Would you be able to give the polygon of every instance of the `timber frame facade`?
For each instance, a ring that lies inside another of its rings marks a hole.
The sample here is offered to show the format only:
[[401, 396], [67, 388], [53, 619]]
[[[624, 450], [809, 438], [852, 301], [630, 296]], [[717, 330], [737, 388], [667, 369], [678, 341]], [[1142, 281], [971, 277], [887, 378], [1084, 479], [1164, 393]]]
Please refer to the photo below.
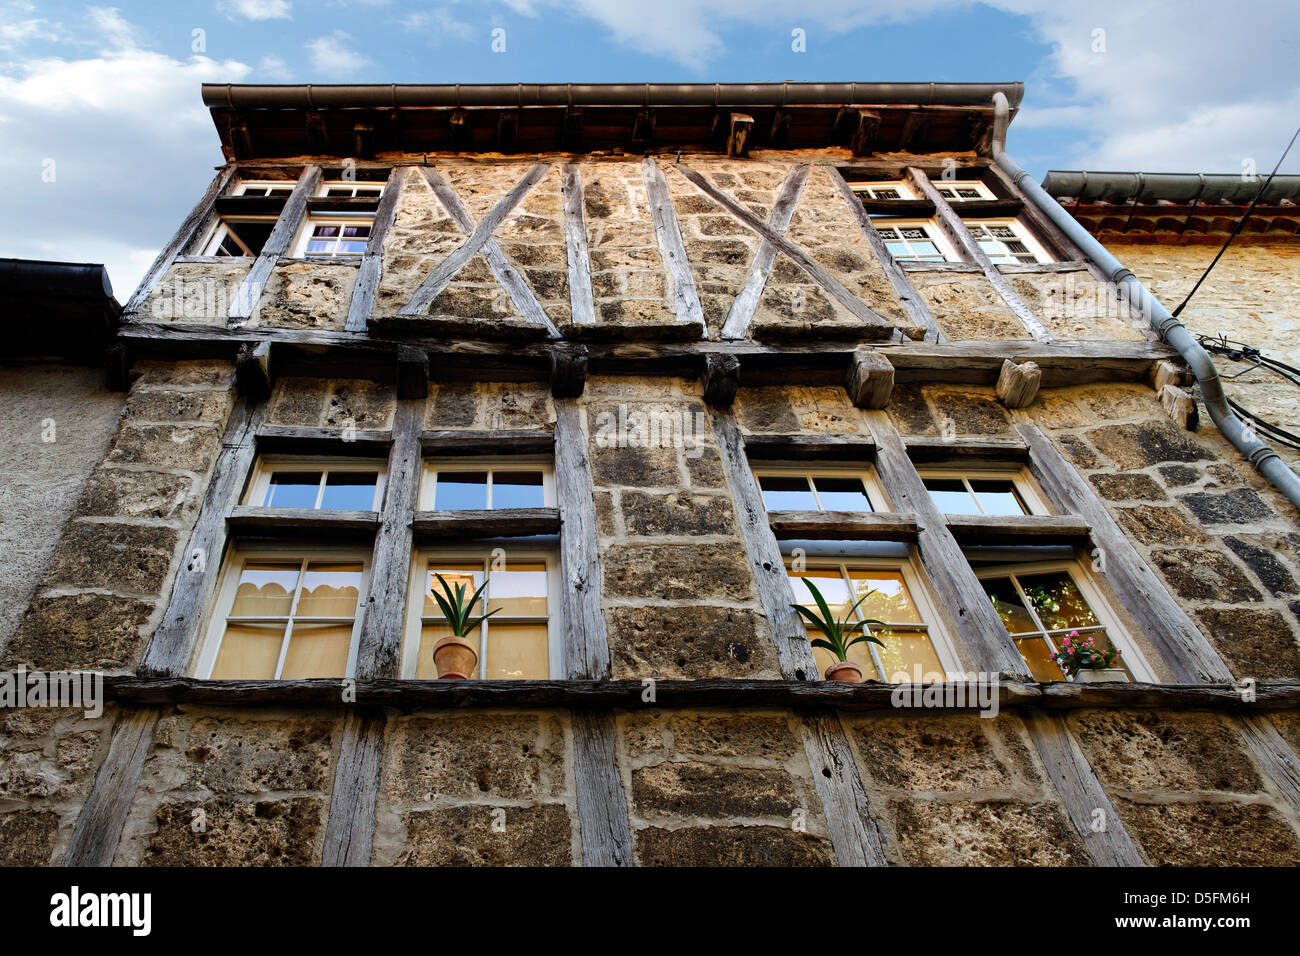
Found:
[[[1145, 321], [1119, 305], [1098, 271], [989, 160], [994, 89], [1019, 104], [1020, 84], [782, 85], [735, 88], [204, 87], [227, 161], [127, 303], [108, 355], [109, 386], [126, 394], [126, 412], [21, 623], [0, 652], [4, 666], [104, 670], [110, 707], [102, 719], [6, 727], [8, 748], [53, 756], [75, 737], [89, 753], [78, 769], [59, 766], [57, 794], [15, 797], [0, 818], [35, 863], [561, 864], [1137, 865], [1300, 863], [1300, 533], [1294, 513], [1211, 428], [1198, 426], [1189, 373]], [[412, 575], [426, 574], [418, 556], [456, 548], [553, 553], [555, 666], [525, 679], [430, 680], [411, 676]], [[346, 673], [328, 677], [208, 679], [198, 667], [234, 552], [365, 555]], [[878, 656], [881, 681], [827, 682], [793, 606], [802, 562], [898, 583], [912, 617], [899, 624], [943, 666], [930, 695], [903, 696]], [[1010, 611], [990, 582], [1056, 574], [1122, 654], [1130, 680], [1096, 684], [1046, 677], [1028, 644], [1060, 640], [1036, 596]], [[285, 507], [249, 497], [250, 475], [268, 458], [371, 461], [384, 478], [372, 509]], [[553, 472], [554, 504], [443, 509], [427, 496], [430, 462], [544, 462]], [[816, 482], [867, 474], [874, 507], [776, 506], [758, 464]], [[1019, 484], [1024, 513], [944, 511], [934, 475]], [[953, 702], [957, 674], [977, 675], [990, 697]], [[1042, 637], [1007, 629], [1023, 613]]]

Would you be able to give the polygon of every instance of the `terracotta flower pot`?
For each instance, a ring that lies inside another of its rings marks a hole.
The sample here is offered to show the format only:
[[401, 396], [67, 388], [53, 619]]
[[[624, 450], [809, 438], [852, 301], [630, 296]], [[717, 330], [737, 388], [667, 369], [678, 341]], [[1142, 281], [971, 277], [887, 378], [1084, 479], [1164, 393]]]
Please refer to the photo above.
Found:
[[852, 682], [861, 682], [863, 678], [861, 668], [855, 662], [841, 661], [828, 666], [825, 671], [825, 679]]
[[1128, 674], [1121, 668], [1093, 668], [1091, 669], [1080, 669], [1075, 675], [1073, 679], [1076, 683], [1114, 682], [1131, 682]]
[[460, 638], [449, 636], [438, 641], [435, 645], [433, 651], [434, 662], [438, 672], [439, 679], [469, 679], [477, 663], [477, 654], [474, 648]]

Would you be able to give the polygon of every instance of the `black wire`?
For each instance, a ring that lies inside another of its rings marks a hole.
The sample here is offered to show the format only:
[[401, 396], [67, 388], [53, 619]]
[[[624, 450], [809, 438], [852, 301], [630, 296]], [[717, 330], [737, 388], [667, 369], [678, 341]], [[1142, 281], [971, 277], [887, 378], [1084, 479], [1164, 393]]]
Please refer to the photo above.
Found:
[[1290, 150], [1300, 135], [1300, 127], [1298, 127], [1274, 168], [1255, 195], [1244, 214], [1219, 251], [1184, 299], [1171, 314], [1175, 319], [1181, 312], [1237, 236], [1241, 232], [1263, 194], [1276, 175]]
[[[1201, 334], [1198, 338], [1203, 348], [1210, 352], [1225, 356], [1235, 361], [1246, 362], [1257, 368], [1269, 371], [1300, 387], [1300, 369], [1262, 355], [1259, 349], [1241, 342], [1229, 339], [1223, 334], [1216, 336]], [[1300, 451], [1300, 436], [1278, 426], [1249, 411], [1231, 398], [1227, 398], [1227, 404], [1239, 417], [1250, 420], [1261, 431], [1275, 443]]]

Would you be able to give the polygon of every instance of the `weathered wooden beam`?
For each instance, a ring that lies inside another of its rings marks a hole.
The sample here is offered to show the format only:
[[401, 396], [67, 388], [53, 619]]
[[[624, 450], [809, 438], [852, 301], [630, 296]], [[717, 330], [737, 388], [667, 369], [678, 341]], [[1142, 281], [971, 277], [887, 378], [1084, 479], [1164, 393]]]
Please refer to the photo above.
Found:
[[1294, 812], [1300, 814], [1300, 758], [1279, 732], [1275, 724], [1262, 713], [1245, 713], [1240, 715], [1238, 725], [1244, 739], [1255, 760], [1272, 781], [1278, 792]]
[[234, 160], [245, 160], [253, 157], [255, 153], [251, 140], [251, 135], [247, 123], [233, 123], [229, 129], [229, 136]]
[[877, 540], [900, 541], [915, 541], [918, 534], [917, 515], [881, 512], [791, 511], [773, 511], [768, 513], [770, 526], [777, 539]]
[[748, 153], [750, 138], [753, 132], [754, 120], [752, 116], [743, 113], [733, 112], [729, 114], [729, 127], [726, 150], [728, 157], [745, 157]]
[[211, 219], [216, 201], [225, 191], [235, 173], [235, 166], [227, 165], [214, 176], [204, 194], [191, 210], [176, 232], [155, 259], [123, 308], [123, 321], [128, 322], [132, 320], [153, 290], [163, 278], [178, 256], [184, 254], [194, 243], [203, 229]]
[[837, 715], [830, 708], [817, 708], [802, 718], [801, 735], [814, 783], [822, 802], [827, 829], [838, 865], [858, 867], [887, 865], [880, 835], [870, 815], [869, 803], [851, 750]]
[[552, 432], [542, 429], [500, 429], [485, 431], [452, 429], [423, 432], [420, 439], [424, 455], [431, 457], [453, 456], [458, 457], [482, 456], [493, 457], [526, 456], [549, 454], [554, 450], [555, 437]]
[[707, 403], [722, 408], [729, 407], [734, 401], [740, 382], [740, 361], [734, 354], [706, 355], [704, 362], [704, 369], [702, 382], [704, 399]]
[[317, 192], [322, 178], [320, 166], [310, 165], [304, 168], [291, 194], [256, 260], [234, 295], [227, 313], [228, 323], [233, 326], [241, 325], [249, 319], [256, 307], [271, 273], [281, 257], [287, 253], [306, 213], [307, 200]]
[[430, 366], [428, 354], [424, 350], [411, 346], [398, 348], [396, 366], [396, 391], [398, 399], [423, 399], [427, 397], [429, 388]]
[[331, 152], [329, 141], [327, 125], [325, 116], [320, 111], [308, 110], [304, 118], [304, 125], [311, 147], [311, 153], [318, 155], [327, 155]]
[[816, 681], [820, 675], [801, 619], [793, 609], [794, 595], [777, 540], [772, 531], [758, 484], [750, 467], [739, 426], [729, 412], [715, 410], [713, 424], [724, 466], [732, 488], [739, 525], [762, 605], [774, 643], [782, 675], [788, 679]]
[[1169, 359], [1163, 359], [1152, 363], [1148, 379], [1152, 389], [1158, 393], [1167, 385], [1182, 387], [1194, 384], [1195, 379], [1189, 368], [1181, 360]]
[[271, 362], [272, 343], [264, 341], [259, 343], [248, 343], [240, 347], [235, 364], [235, 381], [239, 393], [252, 401], [263, 401], [270, 396], [274, 382], [274, 373]]
[[633, 152], [637, 152], [653, 143], [656, 120], [656, 111], [652, 108], [646, 107], [639, 110], [633, 125], [630, 144]]
[[380, 527], [375, 536], [367, 596], [363, 613], [356, 668], [357, 678], [364, 679], [389, 677], [397, 675], [405, 626], [405, 608], [413, 539], [411, 523], [416, 506], [422, 473], [421, 429], [426, 402], [421, 399], [398, 399], [393, 422], [393, 442], [389, 457]]
[[227, 527], [231, 532], [246, 535], [335, 538], [353, 538], [373, 535], [379, 524], [379, 512], [354, 510], [328, 510], [250, 506], [233, 507], [227, 520]]
[[376, 807], [380, 781], [386, 719], [383, 710], [349, 710], [344, 719], [343, 734], [337, 759], [321, 859], [321, 866], [369, 866], [372, 857]]
[[857, 223], [914, 326], [925, 329], [924, 339], [938, 343], [944, 337], [925, 300], [911, 284], [875, 228], [860, 199], [852, 190], [838, 170], [833, 167], [827, 167], [831, 180], [850, 209]]
[[280, 426], [262, 425], [256, 436], [257, 453], [273, 453], [303, 455], [366, 456], [380, 456], [387, 458], [391, 440], [391, 431], [375, 429], [356, 430], [310, 426]]
[[514, 508], [507, 509], [455, 511], [416, 511], [412, 523], [414, 533], [422, 539], [442, 539], [465, 540], [559, 534], [561, 524], [559, 508]]
[[468, 121], [468, 114], [466, 110], [457, 108], [451, 111], [448, 118], [449, 130], [449, 136], [452, 152], [468, 152], [472, 147]]
[[594, 324], [597, 320], [594, 304], [582, 182], [580, 167], [575, 164], [565, 164], [562, 171], [562, 190], [565, 214], [565, 232], [572, 323], [580, 325]]
[[1013, 288], [1007, 279], [992, 262], [973, 237], [960, 216], [937, 190], [923, 171], [915, 167], [908, 167], [909, 176], [925, 197], [935, 204], [938, 223], [966, 258], [979, 266], [988, 280], [1032, 337], [1040, 341], [1051, 342], [1051, 335]]
[[897, 151], [902, 152], [920, 152], [919, 143], [929, 126], [931, 115], [916, 108], [908, 113], [900, 133]]
[[905, 438], [905, 448], [912, 461], [918, 463], [957, 461], [964, 463], [976, 461], [1009, 462], [1022, 462], [1028, 459], [1028, 447], [1023, 441], [994, 438], [948, 438], [925, 436]]
[[874, 459], [876, 450], [874, 439], [865, 435], [765, 435], [751, 435], [745, 438], [745, 448], [751, 462], [814, 461], [840, 461], [867, 463]]
[[948, 342], [940, 345], [913, 342], [897, 348], [883, 345], [896, 369], [896, 380], [900, 382], [944, 382], [950, 384], [994, 385], [1006, 360], [1017, 362], [1033, 361], [1042, 371], [1040, 387], [1055, 388], [1109, 381], [1144, 381], [1152, 362], [1168, 356], [1167, 347], [1157, 343], [1140, 342], [1114, 343], [1088, 342], [1072, 343], [1067, 346], [1022, 341], [978, 342]]
[[561, 523], [560, 548], [561, 569], [560, 598], [562, 620], [566, 622], [565, 635], [565, 675], [571, 679], [603, 679], [609, 676], [609, 650], [604, 613], [601, 607], [602, 575], [598, 554], [592, 481], [587, 439], [582, 420], [584, 409], [575, 399], [556, 399], [555, 462], [555, 488]]
[[517, 110], [501, 111], [498, 117], [497, 132], [497, 138], [498, 150], [503, 153], [510, 153], [515, 152], [518, 134], [519, 116]]
[[944, 517], [951, 535], [964, 545], [1077, 543], [1088, 538], [1090, 527], [1086, 521], [1070, 515], [980, 515], [950, 514]]
[[566, 150], [577, 153], [582, 151], [583, 141], [583, 120], [584, 112], [582, 106], [568, 106], [565, 111], [563, 140]]
[[[747, 333], [777, 254], [776, 248], [764, 238], [754, 258], [745, 285], [733, 301], [721, 330], [722, 339], [744, 339]], [[809, 174], [810, 166], [802, 163], [792, 166], [768, 216], [767, 225], [776, 232], [783, 234], [788, 227]]]
[[880, 114], [874, 111], [866, 110], [857, 110], [857, 120], [850, 146], [853, 155], [858, 157], [871, 155], [874, 151], [881, 120]]
[[785, 109], [775, 109], [772, 113], [767, 139], [767, 148], [787, 148], [789, 144], [789, 133], [792, 121], [792, 115], [790, 111]]
[[370, 159], [374, 158], [376, 137], [373, 125], [361, 123], [356, 123], [353, 127], [353, 156]]
[[[466, 240], [451, 253], [440, 261], [419, 286], [408, 303], [399, 310], [398, 315], [422, 315], [427, 313], [434, 300], [450, 281], [475, 255], [484, 252], [495, 230], [549, 170], [549, 164], [541, 163], [534, 165], [492, 208], [478, 223], [474, 224], [468, 212], [444, 178], [437, 171], [427, 167], [421, 168], [430, 186], [458, 226], [468, 234]], [[503, 272], [498, 275], [494, 269], [494, 275], [504, 284], [508, 276]], [[501, 269], [501, 260], [494, 256], [497, 268]]]
[[1033, 707], [1025, 707], [1020, 713], [1045, 769], [1060, 796], [1068, 817], [1095, 863], [1100, 866], [1142, 866], [1146, 864], [1090, 765], [1059, 714], [1047, 713]]
[[140, 675], [152, 677], [173, 677], [186, 673], [198, 639], [201, 621], [216, 584], [226, 545], [226, 517], [241, 495], [256, 454], [255, 436], [265, 415], [265, 406], [240, 398], [231, 411], [199, 514], [187, 544], [183, 562], [175, 577], [170, 598], [162, 620], [145, 650], [139, 670]]
[[1189, 682], [1231, 680], [1232, 674], [1209, 642], [1143, 560], [1086, 480], [1067, 462], [1025, 412], [1017, 412], [1015, 427], [1030, 449], [1029, 468], [1058, 512], [1077, 515], [1089, 524], [1100, 561], [1100, 571], [1124, 605], [1143, 628], [1177, 681]]
[[1037, 394], [1042, 377], [1041, 368], [1032, 361], [1017, 363], [1005, 359], [995, 386], [995, 393], [1000, 402], [1009, 409], [1025, 408], [1032, 403]]
[[62, 865], [68, 867], [111, 866], [128, 816], [135, 799], [145, 759], [151, 746], [155, 725], [161, 713], [157, 707], [124, 708], [115, 723], [108, 752], [96, 773], [94, 782], [78, 816], [71, 839], [62, 859]]
[[997, 613], [909, 458], [902, 440], [888, 415], [882, 411], [866, 411], [864, 415], [877, 443], [876, 469], [885, 489], [897, 509], [916, 513], [918, 522], [918, 549], [922, 561], [949, 617], [978, 670], [999, 674], [1014, 680], [1030, 680], [1028, 667], [1001, 622]]
[[576, 398], [582, 395], [585, 388], [588, 365], [588, 348], [582, 344], [565, 343], [552, 349], [550, 353], [551, 372], [550, 385], [553, 398]]
[[1183, 429], [1194, 431], [1199, 427], [1199, 406], [1194, 396], [1183, 388], [1170, 384], [1165, 384], [1158, 391], [1158, 396], [1163, 409], [1170, 418]]
[[749, 229], [772, 244], [776, 251], [786, 255], [832, 297], [863, 322], [862, 337], [873, 334], [881, 338], [892, 337], [894, 330], [893, 324], [866, 306], [800, 248], [758, 218], [748, 209], [720, 190], [699, 173], [685, 166], [677, 165], [679, 172]]
[[373, 220], [371, 231], [353, 288], [345, 328], [347, 332], [358, 333], [365, 331], [367, 321], [373, 309], [376, 292], [382, 277], [384, 240], [395, 219], [397, 208], [411, 168], [395, 166], [391, 170]]
[[[239, 707], [353, 709], [359, 704], [407, 709], [436, 708], [523, 708], [616, 709], [727, 707], [756, 709], [827, 706], [846, 711], [891, 711], [918, 709], [939, 720], [943, 714], [982, 710], [976, 693], [957, 694], [959, 688], [975, 689], [969, 684], [936, 684], [932, 695], [898, 694], [898, 685], [791, 679], [764, 681], [718, 679], [656, 680], [654, 700], [647, 700], [643, 680], [448, 681], [381, 679], [357, 679], [355, 703], [343, 700], [338, 679], [221, 681], [186, 678], [149, 679], [130, 676], [105, 677], [105, 699], [137, 705], [189, 703]], [[1300, 711], [1300, 681], [1259, 681], [1255, 686], [1255, 699], [1247, 702], [1236, 684], [1046, 683], [1002, 681], [985, 685], [987, 702], [996, 701], [1001, 709], [1030, 705], [1057, 712], [1084, 708], [1162, 710], [1174, 712], [1205, 710], [1234, 714]], [[932, 699], [945, 700], [943, 711], [933, 709]]]
[[632, 843], [627, 805], [617, 764], [616, 751], [617, 731], [613, 709], [598, 710], [576, 710], [572, 713], [573, 761], [577, 811], [583, 852], [583, 866], [604, 867], [632, 866]]
[[694, 322], [704, 326], [703, 314], [689, 261], [687, 257], [666, 179], [662, 171], [650, 156], [642, 160], [642, 173], [653, 223], [665, 270], [671, 284], [674, 311], [678, 322], [685, 323]]
[[845, 387], [851, 402], [859, 408], [882, 409], [888, 405], [894, 384], [894, 368], [889, 359], [882, 353], [873, 349], [864, 348], [856, 350], [846, 376]]

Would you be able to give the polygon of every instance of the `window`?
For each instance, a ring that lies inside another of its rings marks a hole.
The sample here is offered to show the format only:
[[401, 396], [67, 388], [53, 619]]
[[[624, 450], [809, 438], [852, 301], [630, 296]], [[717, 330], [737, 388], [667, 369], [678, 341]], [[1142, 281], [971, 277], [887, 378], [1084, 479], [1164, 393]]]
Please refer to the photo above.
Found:
[[321, 186], [318, 195], [322, 197], [342, 198], [378, 199], [383, 192], [384, 184], [352, 181], [324, 181]]
[[940, 235], [939, 231], [933, 224], [926, 222], [895, 222], [872, 215], [872, 222], [894, 259], [900, 261], [933, 262], [960, 261], [960, 258]]
[[942, 181], [937, 181], [933, 183], [938, 193], [950, 202], [959, 202], [977, 200], [991, 200], [995, 198], [984, 184], [976, 181], [964, 181], [956, 183], [950, 183]]
[[767, 511], [797, 510], [820, 511], [868, 512], [884, 509], [884, 497], [871, 473], [846, 469], [810, 472], [792, 468], [756, 468], [755, 472]]
[[238, 183], [231, 194], [237, 196], [270, 197], [281, 197], [286, 198], [291, 195], [296, 185], [295, 181], [243, 181]]
[[255, 217], [221, 217], [200, 254], [207, 256], [230, 257], [259, 255], [277, 221], [275, 216], [259, 216]]
[[467, 597], [487, 581], [482, 604], [475, 607], [474, 618], [491, 611], [498, 611], [465, 638], [477, 651], [478, 663], [470, 679], [503, 680], [531, 680], [563, 675], [563, 659], [557, 619], [558, 558], [548, 552], [510, 552], [508, 561], [500, 560], [502, 553], [454, 549], [420, 553], [416, 559], [412, 592], [408, 601], [409, 619], [403, 659], [403, 675], [408, 678], [437, 679], [432, 650], [437, 642], [451, 633], [439, 606], [432, 596], [438, 573], [453, 587], [465, 584]]
[[555, 507], [555, 499], [551, 466], [516, 460], [512, 462], [428, 463], [425, 470], [420, 507], [425, 510], [476, 510]]
[[385, 464], [381, 462], [330, 458], [272, 458], [260, 458], [243, 503], [250, 506], [322, 510], [344, 510], [369, 511], [378, 510], [382, 501]]
[[370, 237], [373, 221], [371, 215], [324, 217], [308, 216], [295, 255], [301, 258], [358, 257], [364, 254]]
[[990, 470], [982, 471], [961, 471], [949, 469], [918, 469], [920, 476], [932, 499], [942, 513], [973, 515], [1021, 515], [1050, 513], [1047, 506], [1032, 484], [1021, 471]]
[[1113, 619], [1076, 561], [1014, 565], [979, 570], [977, 574], [1008, 632], [1015, 642], [1036, 680], [1043, 681], [1060, 681], [1067, 678], [1053, 659], [1060, 639], [1076, 630], [1081, 638], [1093, 638], [1099, 648], [1115, 647], [1121, 653], [1117, 664], [1136, 680], [1151, 680], [1154, 676]]
[[363, 605], [370, 554], [317, 550], [308, 555], [292, 552], [231, 553], [223, 570], [216, 606], [197, 671], [202, 678], [257, 680], [277, 679], [340, 678], [353, 674], [359, 628], [358, 608]]
[[967, 220], [966, 224], [972, 236], [994, 264], [1029, 264], [1052, 261], [1039, 245], [1033, 241], [1019, 224], [1013, 221], [989, 221]]
[[[807, 567], [802, 571], [788, 570], [797, 603], [816, 611], [817, 605], [804, 581], [811, 580], [838, 619], [842, 617], [859, 597], [870, 592], [876, 592], [861, 604], [855, 614], [856, 620], [873, 619], [885, 622], [886, 628], [873, 627], [870, 632], [884, 642], [884, 648], [864, 641], [856, 645], [849, 652], [849, 659], [861, 667], [864, 677], [894, 683], [942, 680], [948, 672], [944, 663], [956, 661], [951, 649], [934, 634], [927, 622], [936, 616], [924, 600], [922, 590], [908, 561], [824, 561], [809, 559]], [[820, 674], [835, 661], [828, 651], [813, 648]], [[810, 638], [820, 635], [809, 628]]]
[[911, 200], [916, 198], [910, 187], [902, 181], [884, 181], [882, 182], [857, 182], [850, 184], [853, 191], [874, 200]]

